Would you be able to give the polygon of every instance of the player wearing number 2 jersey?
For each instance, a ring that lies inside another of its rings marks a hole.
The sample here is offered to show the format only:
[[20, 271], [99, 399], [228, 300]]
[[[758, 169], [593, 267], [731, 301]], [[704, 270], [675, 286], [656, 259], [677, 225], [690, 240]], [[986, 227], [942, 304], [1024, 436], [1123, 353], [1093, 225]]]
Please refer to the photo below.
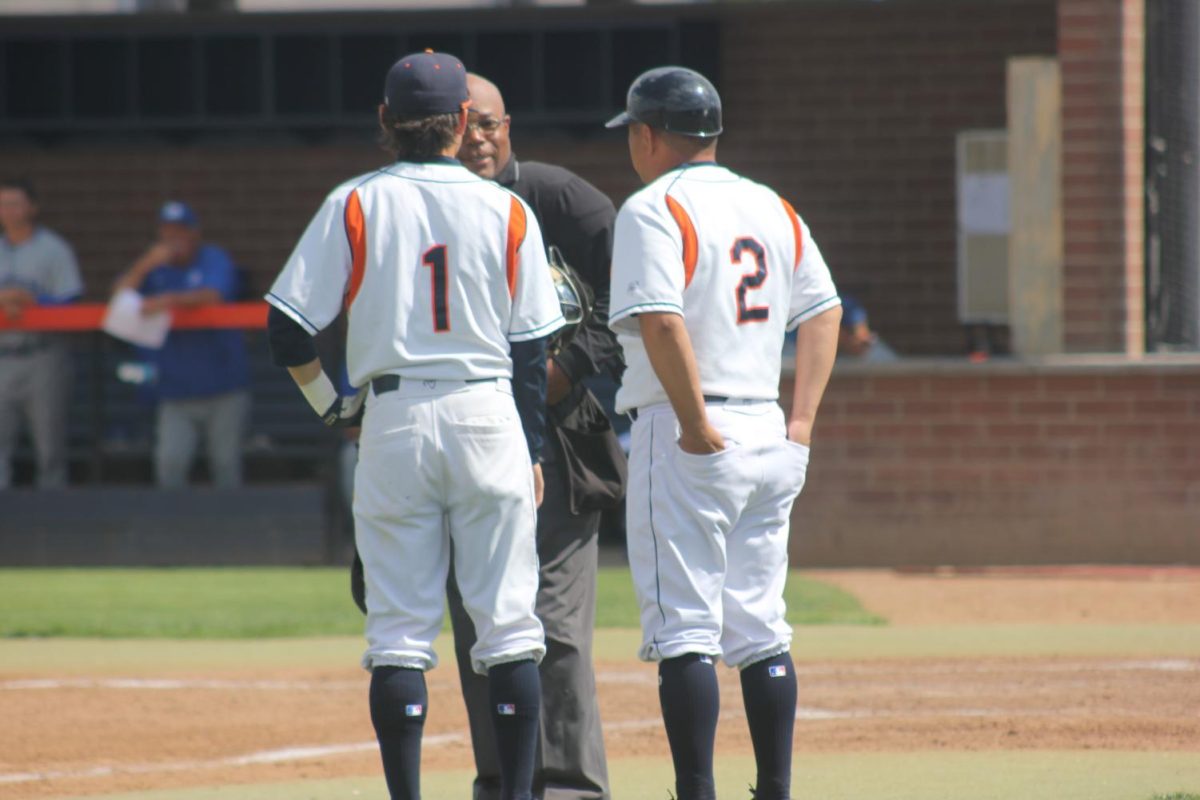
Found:
[[477, 177], [454, 160], [468, 124], [465, 70], [456, 57], [428, 52], [404, 57], [389, 70], [380, 120], [385, 140], [398, 157], [394, 164], [344, 183], [329, 194], [268, 294], [272, 351], [328, 425], [354, 420], [361, 401], [339, 397], [321, 367], [309, 338], [345, 309], [348, 319], [346, 360], [350, 382], [367, 395], [355, 481], [356, 544], [364, 565], [367, 610], [365, 667], [372, 672], [370, 707], [392, 798], [417, 800], [420, 746], [428, 699], [423, 672], [437, 664], [432, 642], [440, 629], [451, 546], [459, 589], [477, 635], [469, 656], [474, 670], [488, 676], [490, 711], [500, 757], [502, 800], [530, 799], [540, 704], [538, 663], [545, 652], [543, 630], [533, 611], [538, 583], [534, 512], [541, 493], [539, 457], [544, 429], [546, 337], [564, 324], [536, 219], [520, 197]]
[[[615, 229], [610, 322], [624, 350], [627, 365], [616, 407], [634, 416], [627, 501], [628, 557], [641, 610], [643, 659], [659, 662], [660, 701], [674, 762], [678, 800], [714, 798], [712, 767], [719, 698], [713, 662], [719, 657], [740, 669], [743, 696], [757, 763], [756, 800], [787, 800], [790, 790], [790, 759], [796, 695], [783, 597], [790, 509], [806, 478], [812, 422], [834, 361], [840, 304], [828, 269], [807, 228], [790, 205], [771, 190], [715, 163], [716, 138], [721, 132], [719, 97], [709, 81], [693, 71], [671, 66], [644, 73], [630, 87], [626, 111], [608, 126], [627, 125], [632, 164], [647, 186], [627, 200], [618, 213]], [[777, 401], [784, 333], [799, 325], [794, 402], [787, 424]]]

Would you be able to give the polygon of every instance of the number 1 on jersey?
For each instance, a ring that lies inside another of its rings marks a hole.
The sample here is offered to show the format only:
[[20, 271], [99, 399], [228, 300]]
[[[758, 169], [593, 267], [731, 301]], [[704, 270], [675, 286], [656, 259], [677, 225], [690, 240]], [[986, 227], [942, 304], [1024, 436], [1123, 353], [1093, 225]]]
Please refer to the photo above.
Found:
[[730, 252], [732, 263], [740, 265], [747, 251], [753, 255], [756, 267], [755, 272], [744, 274], [736, 290], [738, 317], [738, 325], [750, 322], [762, 322], [769, 318], [769, 306], [748, 306], [746, 298], [748, 291], [761, 288], [768, 275], [765, 252], [761, 244], [752, 237], [743, 237], [736, 240]]
[[432, 306], [435, 332], [446, 332], [450, 330], [448, 306], [447, 249], [446, 245], [435, 245], [425, 252], [422, 259], [423, 264], [431, 268], [432, 300]]

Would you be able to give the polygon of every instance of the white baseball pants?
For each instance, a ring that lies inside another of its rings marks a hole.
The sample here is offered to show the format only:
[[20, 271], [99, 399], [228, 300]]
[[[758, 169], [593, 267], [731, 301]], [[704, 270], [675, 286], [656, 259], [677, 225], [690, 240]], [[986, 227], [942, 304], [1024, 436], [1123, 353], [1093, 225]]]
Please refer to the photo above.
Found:
[[632, 428], [627, 503], [627, 544], [633, 580], [640, 606], [643, 637], [638, 657], [652, 662], [693, 652], [722, 657], [730, 666], [744, 666], [789, 650], [793, 631], [785, 620], [783, 593], [787, 570], [790, 507], [804, 484], [809, 454], [808, 447], [787, 441], [783, 413], [776, 402], [730, 400], [706, 405], [709, 422], [725, 436], [726, 450], [712, 455], [687, 454], [678, 447], [679, 426], [669, 403], [642, 408]]
[[452, 538], [455, 570], [465, 607], [475, 625], [477, 640], [471, 651], [472, 667], [481, 674], [495, 664], [531, 658], [539, 662], [545, 651], [543, 629], [534, 612], [538, 580], [535, 534], [536, 510], [528, 451], [508, 380], [478, 382], [402, 380], [398, 389], [368, 398], [355, 477], [354, 514], [358, 549], [364, 564], [367, 603], [365, 668], [389, 666], [429, 669], [438, 663], [432, 645], [442, 623]]

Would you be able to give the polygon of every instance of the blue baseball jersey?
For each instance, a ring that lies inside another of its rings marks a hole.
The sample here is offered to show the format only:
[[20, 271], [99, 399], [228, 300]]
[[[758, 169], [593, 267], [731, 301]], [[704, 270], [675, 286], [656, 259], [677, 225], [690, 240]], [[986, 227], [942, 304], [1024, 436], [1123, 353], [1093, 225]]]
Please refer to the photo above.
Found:
[[[242, 389], [249, 385], [249, 369], [243, 332], [239, 330], [200, 330], [171, 330], [162, 349], [147, 353], [157, 370], [157, 391], [160, 398], [169, 400], [205, 397]], [[216, 245], [204, 244], [191, 263], [183, 266], [163, 265], [150, 272], [142, 283], [141, 291], [146, 296], [208, 288], [217, 290], [225, 302], [237, 300], [239, 293], [239, 279], [235, 266], [227, 253]]]

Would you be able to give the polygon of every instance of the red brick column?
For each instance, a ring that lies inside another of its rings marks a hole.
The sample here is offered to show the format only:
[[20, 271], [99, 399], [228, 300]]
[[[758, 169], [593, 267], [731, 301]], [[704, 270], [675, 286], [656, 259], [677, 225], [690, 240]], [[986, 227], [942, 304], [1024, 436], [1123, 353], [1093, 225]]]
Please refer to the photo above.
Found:
[[1144, 350], [1144, 215], [1143, 211], [1144, 107], [1144, 42], [1145, 0], [1059, 0], [1059, 52], [1062, 74], [1064, 269], [1064, 345], [1069, 352], [1120, 352], [1139, 356]]

